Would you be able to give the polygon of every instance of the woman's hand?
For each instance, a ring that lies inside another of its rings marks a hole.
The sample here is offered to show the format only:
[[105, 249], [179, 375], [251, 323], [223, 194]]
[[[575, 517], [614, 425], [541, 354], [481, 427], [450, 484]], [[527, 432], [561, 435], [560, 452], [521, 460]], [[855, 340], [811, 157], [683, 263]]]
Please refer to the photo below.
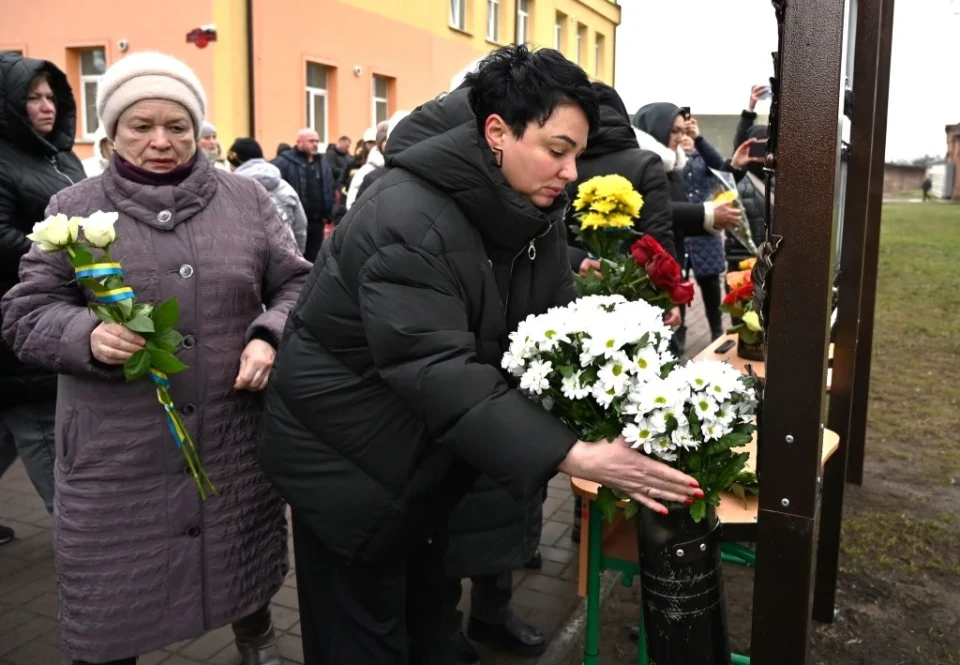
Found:
[[120, 324], [114, 323], [100, 323], [90, 335], [91, 352], [94, 358], [100, 362], [109, 365], [123, 365], [132, 355], [145, 348], [145, 339]]
[[631, 448], [621, 436], [614, 441], [593, 443], [578, 441], [558, 468], [563, 473], [593, 481], [624, 492], [633, 499], [657, 512], [664, 513], [668, 510], [658, 500], [692, 504], [694, 498], [702, 498], [703, 493], [695, 479]]
[[754, 163], [764, 164], [766, 160], [765, 157], [751, 157], [749, 154], [750, 146], [758, 140], [752, 137], [739, 146], [731, 159], [731, 166], [738, 170], [744, 170], [749, 164]]
[[262, 391], [267, 385], [270, 373], [276, 354], [274, 347], [266, 341], [254, 339], [248, 343], [241, 356], [239, 372], [234, 385], [234, 390]]
[[695, 140], [700, 136], [699, 124], [695, 117], [691, 116], [685, 122], [685, 131], [686, 135]]
[[676, 328], [680, 326], [682, 322], [682, 319], [679, 307], [673, 307], [664, 317], [664, 324], [671, 328]]
[[755, 112], [756, 106], [769, 87], [765, 85], [753, 85], [751, 89], [750, 99], [748, 105], [748, 110], [751, 112]]
[[582, 277], [586, 278], [590, 272], [595, 273], [598, 277], [602, 277], [600, 261], [587, 257], [589, 258], [584, 258], [580, 266], [579, 273]]

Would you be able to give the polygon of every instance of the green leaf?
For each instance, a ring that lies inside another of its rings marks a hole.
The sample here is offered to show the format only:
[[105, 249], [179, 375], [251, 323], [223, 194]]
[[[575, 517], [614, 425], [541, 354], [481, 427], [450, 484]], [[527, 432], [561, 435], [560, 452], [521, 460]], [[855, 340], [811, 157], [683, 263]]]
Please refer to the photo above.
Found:
[[628, 520], [634, 518], [638, 514], [640, 505], [638, 502], [631, 500], [626, 506], [624, 510], [624, 518]]
[[557, 367], [557, 371], [565, 378], [568, 378], [572, 376], [576, 370], [572, 365], [561, 365]]
[[740, 447], [746, 445], [752, 441], [752, 431], [746, 432], [738, 428], [717, 440], [710, 443], [707, 448], [707, 455], [715, 455], [731, 449]]
[[142, 303], [140, 304], [136, 304], [133, 309], [133, 316], [136, 317], [142, 315], [148, 317], [150, 317], [154, 309], [154, 305], [151, 303]]
[[743, 504], [744, 508], [748, 507], [747, 506], [746, 495], [746, 491], [744, 487], [738, 483], [734, 482], [729, 488], [730, 493], [731, 492], [739, 498]]
[[83, 244], [74, 244], [70, 246], [74, 255], [70, 257], [70, 252], [67, 252], [71, 265], [75, 268], [92, 264], [94, 262], [94, 258], [90, 251], [89, 252]]
[[596, 502], [598, 508], [601, 512], [605, 521], [612, 522], [615, 518], [618, 500], [615, 493], [609, 488], [601, 486], [598, 491]]
[[154, 323], [150, 317], [140, 314], [135, 316], [130, 320], [125, 323], [125, 326], [133, 332], [142, 333], [154, 333]]
[[183, 341], [183, 336], [175, 330], [169, 330], [160, 334], [155, 334], [151, 337], [151, 341], [158, 347], [170, 353], [175, 353], [180, 347]]
[[712, 485], [715, 491], [719, 492], [727, 489], [743, 469], [749, 458], [749, 453], [740, 453], [729, 460]]
[[132, 317], [132, 312], [134, 304], [132, 299], [125, 299], [116, 302], [115, 304], [123, 317], [124, 321], [129, 321]]
[[89, 289], [95, 293], [105, 290], [105, 288], [98, 279], [91, 278], [82, 278], [77, 280], [79, 284]]
[[174, 297], [169, 299], [154, 309], [151, 315], [156, 333], [163, 333], [174, 328], [179, 319], [180, 313], [178, 304], [176, 298]]
[[106, 323], [116, 323], [120, 322], [111, 308], [107, 305], [96, 303], [90, 303], [88, 306], [100, 320]]
[[147, 374], [151, 364], [151, 354], [146, 350], [141, 350], [130, 357], [124, 364], [124, 374], [127, 381], [134, 381], [141, 378]]
[[109, 275], [104, 281], [105, 286], [107, 290], [111, 290], [120, 288], [125, 286], [122, 278], [118, 275]]
[[707, 503], [702, 499], [696, 501], [690, 508], [690, 513], [691, 517], [695, 523], [698, 523], [706, 517], [707, 507]]
[[174, 355], [161, 349], [149, 351], [151, 366], [158, 370], [167, 374], [175, 374], [187, 369], [187, 366]]

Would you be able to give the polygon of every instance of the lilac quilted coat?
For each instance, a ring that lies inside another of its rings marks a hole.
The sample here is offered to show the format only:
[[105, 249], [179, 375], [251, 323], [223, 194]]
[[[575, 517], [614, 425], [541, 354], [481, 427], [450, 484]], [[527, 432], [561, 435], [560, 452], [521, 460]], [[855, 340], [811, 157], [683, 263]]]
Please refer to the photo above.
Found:
[[186, 338], [179, 356], [190, 368], [171, 378], [171, 394], [199, 448], [202, 461], [220, 494], [203, 502], [171, 435], [150, 380], [127, 384], [120, 371], [93, 360], [88, 336], [99, 323], [85, 306], [90, 295], [75, 285], [64, 254], [44, 254], [33, 247], [20, 264], [21, 283], [3, 297], [3, 338], [23, 360], [60, 373], [56, 419], [55, 543], [62, 648], [73, 659], [98, 663], [143, 654], [229, 623], [264, 606], [281, 587], [288, 568], [285, 506], [258, 469], [255, 442], [262, 412], [260, 394], [233, 390], [242, 350], [254, 334], [277, 340], [309, 270], [264, 188], [251, 179], [220, 172], [203, 158], [180, 186], [147, 187], [120, 177], [112, 165], [101, 175], [62, 191], [52, 198], [46, 214], [87, 215], [98, 210], [120, 212], [113, 255], [123, 261], [127, 281], [142, 300], [157, 302], [176, 295], [182, 312], [178, 329]]

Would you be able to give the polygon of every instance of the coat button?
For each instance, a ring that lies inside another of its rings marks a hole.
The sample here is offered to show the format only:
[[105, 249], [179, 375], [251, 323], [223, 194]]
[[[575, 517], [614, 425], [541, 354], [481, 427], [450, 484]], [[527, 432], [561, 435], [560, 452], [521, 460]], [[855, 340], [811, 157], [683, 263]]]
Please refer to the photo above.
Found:
[[181, 409], [183, 414], [187, 416], [193, 415], [196, 411], [196, 406], [191, 403], [187, 403]]
[[188, 536], [192, 538], [196, 538], [200, 536], [201, 532], [201, 528], [195, 525], [188, 528], [186, 532]]
[[186, 335], [183, 340], [182, 345], [184, 349], [193, 349], [196, 345], [196, 338], [191, 335]]
[[168, 210], [161, 210], [157, 216], [157, 220], [162, 223], [168, 223], [172, 218], [172, 213]]
[[184, 264], [179, 268], [178, 272], [181, 278], [188, 279], [192, 277], [194, 273], [194, 270], [192, 266], [188, 264]]

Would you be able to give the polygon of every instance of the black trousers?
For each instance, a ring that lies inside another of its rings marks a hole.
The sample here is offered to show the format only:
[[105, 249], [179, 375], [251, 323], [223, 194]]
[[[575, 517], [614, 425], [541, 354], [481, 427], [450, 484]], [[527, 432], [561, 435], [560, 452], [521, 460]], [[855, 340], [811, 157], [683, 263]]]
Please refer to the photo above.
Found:
[[720, 283], [720, 279], [719, 275], [705, 276], [696, 275], [696, 281], [700, 289], [703, 302], [713, 341], [723, 335], [722, 313], [720, 307], [722, 300]]
[[321, 221], [318, 222], [309, 222], [307, 229], [307, 240], [303, 256], [312, 263], [315, 262], [324, 240], [325, 222]]
[[[511, 603], [512, 599], [513, 575], [511, 570], [494, 575], [474, 576], [470, 578], [472, 583], [471, 589], [470, 614], [472, 618], [489, 625], [496, 625], [505, 623], [512, 613]], [[447, 625], [454, 635], [463, 628], [463, 614], [457, 607], [462, 595], [461, 579], [447, 578], [444, 591], [444, 604], [447, 615]]]
[[413, 555], [376, 563], [356, 562], [350, 563], [329, 551], [310, 529], [293, 513], [293, 533], [301, 627], [305, 665], [448, 665], [453, 662], [450, 616], [444, 609], [445, 581], [443, 561], [447, 543], [445, 536], [437, 537]]

